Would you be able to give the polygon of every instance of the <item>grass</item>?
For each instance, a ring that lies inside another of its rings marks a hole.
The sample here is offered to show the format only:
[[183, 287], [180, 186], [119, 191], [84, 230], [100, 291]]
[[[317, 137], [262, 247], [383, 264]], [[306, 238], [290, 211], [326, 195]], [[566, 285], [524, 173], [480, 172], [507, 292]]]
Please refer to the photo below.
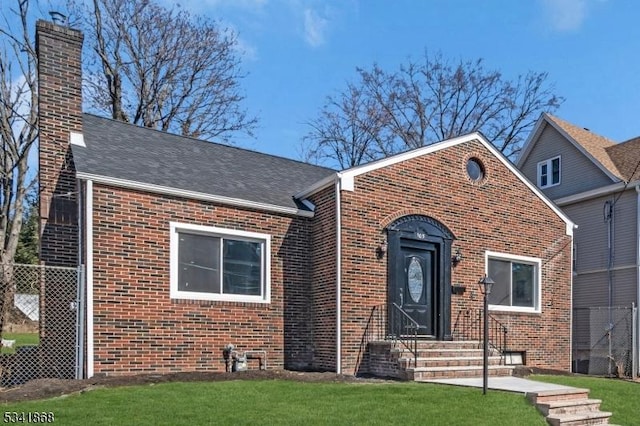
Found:
[[15, 340], [16, 342], [13, 348], [8, 348], [2, 347], [1, 353], [5, 354], [15, 353], [16, 348], [22, 346], [30, 346], [39, 344], [39, 336], [37, 332], [35, 333], [3, 333], [2, 338], [8, 340]]
[[530, 377], [531, 379], [545, 382], [590, 389], [590, 397], [602, 400], [601, 411], [608, 411], [613, 413], [609, 423], [621, 425], [640, 425], [640, 383], [614, 379], [603, 378], [584, 376], [562, 376], [536, 375]]
[[101, 389], [65, 397], [46, 400], [2, 405], [3, 412], [54, 412], [56, 423], [68, 425], [86, 425], [89, 418], [92, 426], [122, 424], [163, 425], [223, 424], [244, 425], [266, 424], [285, 425], [363, 424], [372, 425], [400, 424], [405, 425], [546, 425], [545, 419], [520, 394], [492, 391], [483, 396], [480, 389], [417, 383], [366, 384], [324, 383], [308, 383], [274, 380], [270, 381], [240, 381], [185, 383], [168, 383], [151, 385]]

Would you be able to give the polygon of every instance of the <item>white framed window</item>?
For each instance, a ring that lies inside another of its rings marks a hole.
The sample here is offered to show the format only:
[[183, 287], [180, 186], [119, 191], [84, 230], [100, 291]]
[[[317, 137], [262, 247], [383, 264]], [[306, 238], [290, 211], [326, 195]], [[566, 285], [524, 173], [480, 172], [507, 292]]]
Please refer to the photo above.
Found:
[[170, 298], [178, 299], [270, 303], [270, 235], [215, 227], [170, 222]]
[[486, 273], [495, 283], [488, 298], [489, 310], [540, 313], [541, 288], [541, 260], [536, 258], [493, 252], [486, 252]]
[[561, 158], [562, 157], [559, 156], [537, 163], [537, 183], [539, 188], [545, 188], [557, 185], [559, 185], [561, 180]]

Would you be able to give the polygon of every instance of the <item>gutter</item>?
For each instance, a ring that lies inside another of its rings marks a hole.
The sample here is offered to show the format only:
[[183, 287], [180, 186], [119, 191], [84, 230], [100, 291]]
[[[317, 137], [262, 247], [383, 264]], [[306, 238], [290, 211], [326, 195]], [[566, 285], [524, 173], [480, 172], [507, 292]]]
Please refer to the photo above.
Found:
[[625, 182], [621, 182], [580, 193], [556, 199], [553, 201], [560, 207], [577, 202], [612, 194], [631, 187], [640, 185], [640, 180], [637, 180], [626, 185]]
[[93, 180], [87, 180], [86, 184], [85, 203], [86, 201], [85, 212], [86, 216], [85, 220], [86, 232], [86, 294], [86, 313], [87, 317], [86, 321], [86, 325], [87, 344], [86, 348], [87, 352], [87, 378], [93, 377], [94, 373], [94, 334], [93, 311]]
[[152, 184], [105, 176], [90, 174], [91, 173], [78, 172], [76, 174], [77, 178], [85, 180], [91, 180], [101, 184], [166, 195], [181, 197], [189, 199], [213, 202], [228, 205], [277, 213], [313, 218], [314, 212], [310, 211], [294, 208], [253, 201], [186, 190], [159, 185]]

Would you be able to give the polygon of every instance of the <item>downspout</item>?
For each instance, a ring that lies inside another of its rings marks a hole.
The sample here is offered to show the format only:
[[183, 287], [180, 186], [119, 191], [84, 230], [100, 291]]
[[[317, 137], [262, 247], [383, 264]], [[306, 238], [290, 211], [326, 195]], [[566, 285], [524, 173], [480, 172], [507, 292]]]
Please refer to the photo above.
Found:
[[78, 231], [78, 272], [76, 302], [76, 373], [76, 379], [83, 379], [84, 353], [85, 346], [84, 337], [84, 319], [85, 315], [84, 292], [84, 287], [85, 277], [83, 260], [84, 250], [83, 240], [84, 236], [83, 229], [84, 224], [83, 215], [83, 185], [82, 181], [77, 179], [78, 197], [79, 201], [77, 205]]
[[637, 216], [636, 223], [636, 244], [637, 242], [636, 255], [637, 289], [636, 312], [635, 337], [635, 344], [633, 350], [635, 354], [633, 365], [632, 377], [635, 378], [640, 374], [640, 316], [638, 313], [640, 309], [640, 183], [635, 188], [637, 195], [637, 203], [636, 212]]
[[87, 180], [85, 192], [85, 212], [86, 216], [85, 221], [86, 233], [85, 231], [86, 241], [86, 314], [87, 354], [86, 360], [87, 362], [87, 378], [93, 377], [94, 373], [94, 340], [93, 307], [93, 184], [92, 180]]
[[336, 281], [336, 360], [336, 374], [342, 374], [341, 357], [341, 203], [340, 194], [341, 178], [338, 173], [335, 183], [336, 199]]

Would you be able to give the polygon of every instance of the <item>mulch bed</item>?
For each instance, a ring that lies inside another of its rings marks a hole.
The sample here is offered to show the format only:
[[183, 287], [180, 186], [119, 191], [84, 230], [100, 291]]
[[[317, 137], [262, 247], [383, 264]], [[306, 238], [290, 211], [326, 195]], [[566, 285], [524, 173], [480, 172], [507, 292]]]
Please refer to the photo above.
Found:
[[170, 382], [186, 382], [244, 380], [272, 380], [276, 379], [309, 382], [341, 382], [364, 383], [381, 383], [394, 381], [371, 378], [361, 378], [328, 372], [298, 372], [283, 370], [249, 370], [235, 373], [199, 372], [160, 374], [149, 374], [129, 376], [99, 376], [88, 379], [80, 380], [48, 379], [37, 379], [18, 386], [6, 388], [0, 388], [0, 403], [45, 399], [83, 392], [98, 388], [161, 383]]

